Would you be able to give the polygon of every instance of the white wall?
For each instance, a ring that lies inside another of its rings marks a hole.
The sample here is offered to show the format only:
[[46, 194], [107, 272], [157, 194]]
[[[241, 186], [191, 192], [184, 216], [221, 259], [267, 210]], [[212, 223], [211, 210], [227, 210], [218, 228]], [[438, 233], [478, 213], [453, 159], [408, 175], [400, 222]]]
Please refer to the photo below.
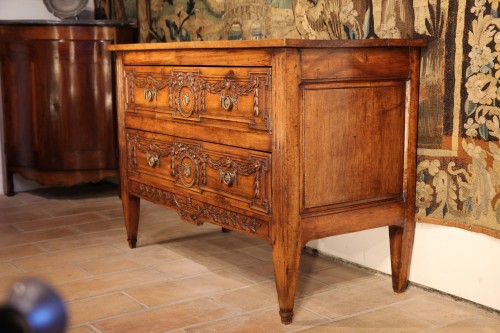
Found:
[[[410, 275], [410, 281], [495, 309], [500, 310], [500, 240], [485, 235], [456, 228], [421, 223], [417, 223]], [[317, 249], [322, 253], [339, 257], [358, 264], [390, 274], [390, 262], [388, 228], [378, 228], [360, 232], [327, 238], [311, 242], [308, 245]]]
[[[29, 19], [38, 20], [36, 19], [45, 20], [57, 20], [59, 19], [49, 12], [44, 4], [43, 0], [0, 0], [0, 20], [25, 20]], [[87, 6], [85, 8], [82, 12], [83, 18], [88, 19], [89, 12], [93, 12], [94, 6], [94, 0], [88, 0]]]

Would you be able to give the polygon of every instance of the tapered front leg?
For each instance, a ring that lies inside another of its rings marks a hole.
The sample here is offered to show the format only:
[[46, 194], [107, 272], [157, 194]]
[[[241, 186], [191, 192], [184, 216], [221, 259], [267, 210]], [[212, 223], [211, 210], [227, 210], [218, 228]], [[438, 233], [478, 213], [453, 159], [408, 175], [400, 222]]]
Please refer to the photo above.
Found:
[[300, 138], [301, 111], [299, 98], [301, 94], [299, 88], [301, 81], [301, 67], [297, 65], [300, 61], [300, 55], [297, 49], [284, 48], [276, 52], [273, 61], [272, 109], [273, 113], [273, 147], [271, 168], [272, 178], [272, 204], [271, 241], [276, 285], [280, 310], [280, 316], [283, 324], [288, 324], [292, 322], [299, 270], [300, 256], [303, 244], [301, 238], [300, 195], [301, 191], [300, 164], [301, 157], [300, 150], [301, 145]]
[[407, 288], [408, 284], [409, 272], [414, 236], [414, 224], [406, 223], [406, 227], [393, 226], [389, 227], [390, 244], [391, 262], [392, 276], [393, 290], [398, 293], [404, 292]]
[[294, 313], [294, 303], [296, 295], [297, 285], [299, 273], [301, 247], [297, 239], [296, 241], [283, 239], [285, 240], [276, 242], [272, 245], [272, 252], [274, 268], [275, 280], [277, 291], [280, 310], [279, 313], [283, 324], [289, 324], [292, 322]]
[[122, 200], [123, 210], [125, 225], [127, 233], [127, 240], [130, 248], [136, 248], [138, 229], [140, 210], [140, 198], [126, 193], [122, 192]]

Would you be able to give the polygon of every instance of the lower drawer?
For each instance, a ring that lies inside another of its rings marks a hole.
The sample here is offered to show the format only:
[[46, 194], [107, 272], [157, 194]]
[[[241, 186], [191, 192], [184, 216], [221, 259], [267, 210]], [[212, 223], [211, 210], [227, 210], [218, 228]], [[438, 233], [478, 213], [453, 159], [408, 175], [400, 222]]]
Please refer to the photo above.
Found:
[[193, 198], [224, 207], [229, 206], [266, 216], [270, 216], [271, 155], [267, 153], [175, 137], [129, 129], [126, 133], [128, 178], [147, 184], [158, 185]]

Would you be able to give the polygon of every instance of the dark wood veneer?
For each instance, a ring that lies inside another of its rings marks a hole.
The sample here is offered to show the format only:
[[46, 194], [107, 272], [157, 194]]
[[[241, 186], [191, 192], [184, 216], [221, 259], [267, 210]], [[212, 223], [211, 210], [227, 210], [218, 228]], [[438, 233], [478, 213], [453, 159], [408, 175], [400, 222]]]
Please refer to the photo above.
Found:
[[116, 124], [114, 106], [114, 68], [112, 55], [106, 47], [117, 42], [132, 42], [134, 30], [130, 27], [91, 25], [10, 24], [0, 24], [0, 54], [4, 121], [7, 186], [6, 193], [11, 196], [14, 192], [13, 174], [18, 173], [25, 177], [45, 185], [72, 185], [82, 182], [95, 182], [107, 177], [117, 175], [117, 155]]

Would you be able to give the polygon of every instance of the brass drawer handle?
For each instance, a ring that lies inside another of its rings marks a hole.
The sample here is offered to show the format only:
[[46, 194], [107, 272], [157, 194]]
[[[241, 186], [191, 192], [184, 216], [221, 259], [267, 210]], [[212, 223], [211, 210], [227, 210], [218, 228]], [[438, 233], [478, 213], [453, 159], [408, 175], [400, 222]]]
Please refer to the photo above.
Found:
[[155, 88], [155, 90], [144, 88], [144, 97], [147, 101], [151, 102], [156, 99], [157, 101], [157, 94], [158, 92]]
[[234, 103], [234, 98], [229, 95], [223, 95], [221, 92], [221, 105], [223, 109], [227, 111], [231, 111], [233, 107]]
[[227, 171], [225, 172], [222, 170], [220, 170], [220, 172], [221, 182], [228, 186], [230, 186], [233, 184], [236, 177], [236, 172], [230, 173], [232, 172]]
[[153, 167], [159, 166], [159, 164], [160, 160], [158, 155], [156, 154], [147, 153], [146, 160], [147, 158], [147, 163], [150, 167], [155, 168]]

